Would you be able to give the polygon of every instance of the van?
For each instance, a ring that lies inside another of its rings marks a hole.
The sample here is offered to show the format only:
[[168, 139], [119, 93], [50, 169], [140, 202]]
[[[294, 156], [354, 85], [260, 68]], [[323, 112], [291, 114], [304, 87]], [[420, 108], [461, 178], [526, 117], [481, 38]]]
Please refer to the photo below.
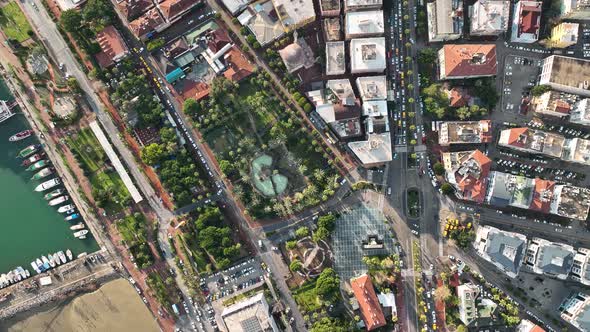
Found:
[[391, 195], [391, 187], [388, 187], [387, 191], [387, 195]]

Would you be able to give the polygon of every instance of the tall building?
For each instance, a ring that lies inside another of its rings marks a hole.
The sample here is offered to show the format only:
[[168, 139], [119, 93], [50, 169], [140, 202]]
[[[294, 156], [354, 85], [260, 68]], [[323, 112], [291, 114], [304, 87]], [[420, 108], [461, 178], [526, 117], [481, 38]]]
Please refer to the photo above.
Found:
[[476, 300], [480, 293], [479, 289], [476, 284], [470, 283], [465, 284], [457, 286], [457, 296], [459, 300], [459, 317], [462, 322], [467, 326], [468, 326], [477, 319], [478, 315]]
[[554, 27], [551, 32], [551, 35], [547, 43], [547, 47], [554, 48], [563, 48], [571, 46], [577, 43], [578, 39], [579, 23], [563, 22]]
[[559, 308], [562, 319], [584, 332], [590, 332], [590, 296], [583, 293], [573, 293], [563, 301]]
[[535, 1], [521, 0], [514, 5], [514, 18], [512, 26], [512, 32], [511, 41], [521, 43], [533, 43], [537, 41], [539, 37], [540, 26], [542, 7], [542, 1]]
[[497, 72], [497, 67], [496, 46], [492, 44], [448, 44], [443, 46], [438, 52], [439, 72], [439, 76], [440, 80], [455, 79], [474, 78], [479, 77], [494, 76]]
[[386, 68], [385, 37], [376, 37], [374, 38], [368, 38], [352, 39], [350, 42], [350, 50], [351, 72], [352, 74], [363, 73], [368, 73], [372, 72], [377, 73], [382, 73]]
[[275, 332], [279, 332], [279, 330], [270, 311], [269, 305], [264, 296], [263, 292], [236, 303], [224, 309], [221, 315], [221, 317], [227, 331], [236, 332], [249, 332], [254, 331]]
[[561, 0], [561, 14], [562, 18], [576, 19], [585, 20], [590, 20], [590, 0]]
[[428, 38], [430, 42], [446, 41], [451, 40], [455, 40], [461, 37], [464, 22], [463, 15], [463, 0], [435, 0], [435, 1], [427, 3]]
[[509, 19], [510, 1], [506, 0], [477, 0], [475, 4], [469, 7], [470, 27], [470, 34], [477, 36], [496, 36], [507, 31]]
[[590, 126], [590, 98], [586, 98], [581, 100], [580, 100], [574, 104], [570, 113], [570, 122], [579, 124], [587, 126]]
[[376, 10], [372, 11], [361, 11], [347, 12], [345, 18], [345, 33], [346, 39], [383, 36], [384, 32], [384, 16], [382, 10]]
[[542, 85], [548, 85], [554, 90], [590, 97], [590, 60], [567, 57], [555, 55], [551, 55], [543, 60], [539, 84]]

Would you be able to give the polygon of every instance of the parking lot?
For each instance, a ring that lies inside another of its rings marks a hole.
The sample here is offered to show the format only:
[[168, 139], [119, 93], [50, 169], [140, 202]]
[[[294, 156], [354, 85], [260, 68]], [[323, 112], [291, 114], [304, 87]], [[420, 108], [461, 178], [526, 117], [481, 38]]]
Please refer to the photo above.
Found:
[[526, 92], [536, 84], [540, 70], [541, 58], [532, 54], [526, 57], [510, 55], [506, 56], [502, 88], [502, 110], [506, 112], [519, 114], [520, 108], [523, 97], [527, 96]]
[[264, 282], [264, 271], [257, 259], [252, 258], [234, 265], [223, 271], [214, 274], [201, 280], [201, 286], [206, 296], [207, 302], [212, 302], [230, 296], [235, 293], [250, 289]]

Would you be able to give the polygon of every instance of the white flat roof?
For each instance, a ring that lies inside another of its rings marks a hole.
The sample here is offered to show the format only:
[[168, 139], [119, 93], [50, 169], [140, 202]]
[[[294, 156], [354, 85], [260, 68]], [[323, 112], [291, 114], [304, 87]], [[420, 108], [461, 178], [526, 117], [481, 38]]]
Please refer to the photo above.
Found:
[[275, 7], [278, 15], [286, 28], [293, 26], [297, 26], [311, 20], [315, 19], [315, 12], [314, 5], [312, 0], [272, 0]]
[[339, 41], [335, 42], [326, 42], [326, 75], [337, 75], [342, 74], [346, 71], [345, 50], [345, 45], [344, 41]]
[[347, 35], [354, 35], [365, 34], [380, 35], [384, 33], [384, 18], [382, 10], [375, 10], [371, 11], [346, 12], [345, 23], [346, 29], [345, 31]]
[[113, 166], [119, 175], [124, 184], [129, 192], [135, 203], [142, 202], [143, 198], [124, 167], [99, 125], [96, 121], [93, 121], [88, 124], [97, 138], [110, 160]]
[[382, 163], [393, 160], [392, 159], [391, 143], [390, 132], [379, 134], [370, 134], [366, 141], [349, 142], [348, 146], [355, 154], [363, 164], [368, 165]]
[[250, 1], [251, 0], [222, 0], [222, 2], [231, 14], [235, 16], [237, 14], [242, 10], [246, 8]]
[[381, 116], [387, 116], [388, 112], [387, 101], [383, 100], [374, 100], [370, 101], [364, 101], [362, 107], [364, 116], [376, 117]]
[[387, 99], [387, 80], [385, 75], [381, 75], [379, 76], [372, 76], [358, 77], [356, 82], [358, 90], [359, 90], [360, 96], [363, 101], [374, 100]]
[[350, 43], [351, 72], [383, 72], [386, 68], [385, 39], [384, 37], [377, 37], [373, 38], [368, 38], [352, 39]]
[[384, 0], [345, 0], [345, 5], [348, 7], [374, 7], [382, 5], [383, 1]]

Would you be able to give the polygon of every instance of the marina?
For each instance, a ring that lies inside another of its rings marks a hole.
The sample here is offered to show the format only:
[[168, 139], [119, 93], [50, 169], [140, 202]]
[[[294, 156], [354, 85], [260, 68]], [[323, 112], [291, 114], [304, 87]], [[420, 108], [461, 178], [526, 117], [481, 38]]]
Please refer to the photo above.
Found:
[[[0, 188], [2, 217], [6, 222], [0, 236], [0, 250], [3, 254], [0, 260], [0, 285], [10, 284], [24, 280], [36, 274], [69, 262], [82, 252], [96, 252], [98, 246], [90, 233], [85, 234], [86, 240], [81, 240], [72, 234], [76, 231], [70, 229], [71, 223], [64, 221], [64, 216], [57, 211], [63, 204], [67, 204], [63, 212], [75, 213], [75, 205], [69, 199], [57, 173], [52, 170], [39, 173], [50, 164], [36, 135], [26, 135], [30, 129], [25, 117], [17, 107], [8, 107], [15, 104], [4, 84], [0, 79], [0, 100], [6, 101], [1, 105], [8, 105], [2, 109], [0, 120], [0, 150], [5, 154], [0, 160], [0, 179], [3, 184]], [[64, 201], [51, 206], [50, 202], [63, 197]], [[9, 139], [21, 133], [22, 140]], [[82, 218], [76, 217], [78, 222], [83, 222]]]

